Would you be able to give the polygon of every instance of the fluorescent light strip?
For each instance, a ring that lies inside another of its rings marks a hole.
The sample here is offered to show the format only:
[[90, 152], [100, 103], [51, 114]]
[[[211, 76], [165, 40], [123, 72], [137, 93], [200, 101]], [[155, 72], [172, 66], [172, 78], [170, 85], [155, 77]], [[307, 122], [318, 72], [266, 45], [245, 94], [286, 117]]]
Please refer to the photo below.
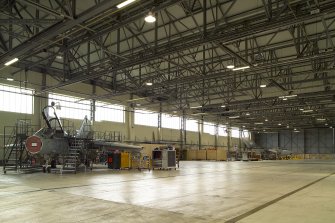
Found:
[[137, 0], [127, 0], [117, 5], [117, 8], [121, 9], [122, 8], [134, 2], [135, 1]]
[[191, 106], [193, 107], [189, 107], [192, 108], [201, 108], [203, 106]]
[[313, 110], [303, 110], [302, 112], [306, 113], [311, 112], [313, 112]]
[[4, 64], [6, 66], [8, 66], [18, 61], [20, 59], [17, 58], [15, 58], [9, 61]]
[[259, 86], [262, 88], [268, 87], [266, 86], [268, 85], [263, 84]]
[[233, 119], [235, 119], [241, 117], [239, 116], [231, 116], [228, 118]]
[[14, 79], [12, 78], [7, 78], [8, 81], [14, 81]]
[[257, 125], [262, 125], [264, 123], [260, 122], [257, 122], [253, 124]]
[[245, 67], [240, 67], [234, 68], [231, 70], [235, 71], [242, 70], [250, 68], [250, 66], [243, 66]]
[[279, 96], [278, 98], [282, 99], [287, 98], [297, 97], [297, 95], [287, 95], [285, 96]]

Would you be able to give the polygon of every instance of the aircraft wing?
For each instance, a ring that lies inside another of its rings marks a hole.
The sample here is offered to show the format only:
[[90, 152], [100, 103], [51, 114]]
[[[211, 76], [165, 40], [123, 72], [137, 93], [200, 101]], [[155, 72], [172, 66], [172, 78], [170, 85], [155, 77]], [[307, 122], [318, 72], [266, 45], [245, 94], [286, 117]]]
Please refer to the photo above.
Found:
[[143, 147], [135, 145], [126, 144], [124, 143], [114, 142], [99, 140], [94, 140], [93, 142], [94, 146], [100, 147], [100, 148], [108, 150], [109, 149], [116, 149], [125, 151], [130, 152], [140, 152], [143, 148]]

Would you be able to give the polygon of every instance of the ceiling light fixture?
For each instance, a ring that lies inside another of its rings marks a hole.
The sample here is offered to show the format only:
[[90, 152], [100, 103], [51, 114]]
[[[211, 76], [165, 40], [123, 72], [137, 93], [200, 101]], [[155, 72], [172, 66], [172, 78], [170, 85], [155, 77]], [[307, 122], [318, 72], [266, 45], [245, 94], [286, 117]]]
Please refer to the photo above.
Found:
[[233, 119], [235, 119], [241, 117], [239, 116], [231, 116], [228, 118]]
[[15, 58], [9, 61], [4, 64], [6, 66], [8, 66], [18, 61], [20, 59], [17, 58]]
[[250, 113], [246, 113], [247, 116], [250, 116]]
[[227, 66], [228, 69], [232, 69], [236, 67], [232, 64], [228, 65]]
[[250, 66], [242, 66], [244, 67], [239, 67], [231, 69], [234, 71], [244, 70], [250, 68]]
[[265, 119], [266, 123], [268, 120], [269, 119]]
[[287, 98], [283, 98], [284, 101], [289, 100]]
[[315, 120], [321, 121], [325, 121], [327, 119], [323, 118], [318, 118]]
[[278, 123], [278, 126], [281, 126], [281, 123]]
[[301, 108], [298, 110], [302, 111], [305, 109]]
[[57, 59], [61, 60], [62, 59], [64, 58], [60, 55], [57, 55], [56, 58]]
[[189, 108], [201, 108], [203, 106], [199, 105], [201, 106], [192, 106]]
[[14, 79], [12, 78], [7, 78], [8, 81], [14, 81]]
[[147, 82], [146, 85], [148, 86], [152, 86], [154, 84], [151, 82]]
[[264, 88], [268, 86], [265, 84], [260, 85], [261, 88]]
[[288, 95], [284, 96], [281, 96], [277, 97], [284, 100], [286, 98], [287, 99], [288, 98], [297, 97], [297, 95]]
[[154, 23], [156, 20], [156, 18], [151, 11], [150, 11], [146, 17], [145, 16], [145, 21], [149, 23]]
[[225, 105], [221, 105], [222, 108], [225, 108], [227, 106]]
[[262, 125], [264, 123], [262, 122], [257, 122], [253, 124], [257, 125]]
[[306, 113], [313, 112], [313, 110], [309, 109], [311, 110], [303, 110], [302, 112]]
[[127, 0], [121, 3], [116, 6], [119, 10], [120, 9], [134, 2], [135, 1], [137, 0]]

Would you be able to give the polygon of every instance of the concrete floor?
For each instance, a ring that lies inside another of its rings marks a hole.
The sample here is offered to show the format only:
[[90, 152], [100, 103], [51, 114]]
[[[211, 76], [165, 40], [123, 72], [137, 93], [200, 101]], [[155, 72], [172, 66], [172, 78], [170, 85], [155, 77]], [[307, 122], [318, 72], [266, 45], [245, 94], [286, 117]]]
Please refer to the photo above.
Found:
[[276, 161], [246, 162], [223, 162], [185, 161], [180, 163], [180, 169], [168, 171], [139, 171], [135, 170], [127, 171], [97, 170], [91, 172], [72, 174], [46, 174], [42, 173], [26, 174], [14, 174], [0, 175], [0, 222], [44, 222], [119, 222], [172, 223], [186, 222], [190, 223], [227, 222], [269, 222], [273, 223], [282, 222], [306, 223], [311, 222], [335, 222], [335, 161]]

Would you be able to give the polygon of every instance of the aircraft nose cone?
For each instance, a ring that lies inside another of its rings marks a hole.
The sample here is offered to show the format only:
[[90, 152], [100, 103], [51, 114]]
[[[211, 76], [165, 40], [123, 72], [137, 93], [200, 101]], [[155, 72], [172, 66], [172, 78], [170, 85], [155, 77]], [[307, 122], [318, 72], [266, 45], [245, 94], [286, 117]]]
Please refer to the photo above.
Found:
[[40, 152], [42, 148], [42, 143], [41, 139], [37, 136], [32, 136], [28, 137], [25, 144], [26, 148], [27, 151], [32, 154], [36, 154]]

